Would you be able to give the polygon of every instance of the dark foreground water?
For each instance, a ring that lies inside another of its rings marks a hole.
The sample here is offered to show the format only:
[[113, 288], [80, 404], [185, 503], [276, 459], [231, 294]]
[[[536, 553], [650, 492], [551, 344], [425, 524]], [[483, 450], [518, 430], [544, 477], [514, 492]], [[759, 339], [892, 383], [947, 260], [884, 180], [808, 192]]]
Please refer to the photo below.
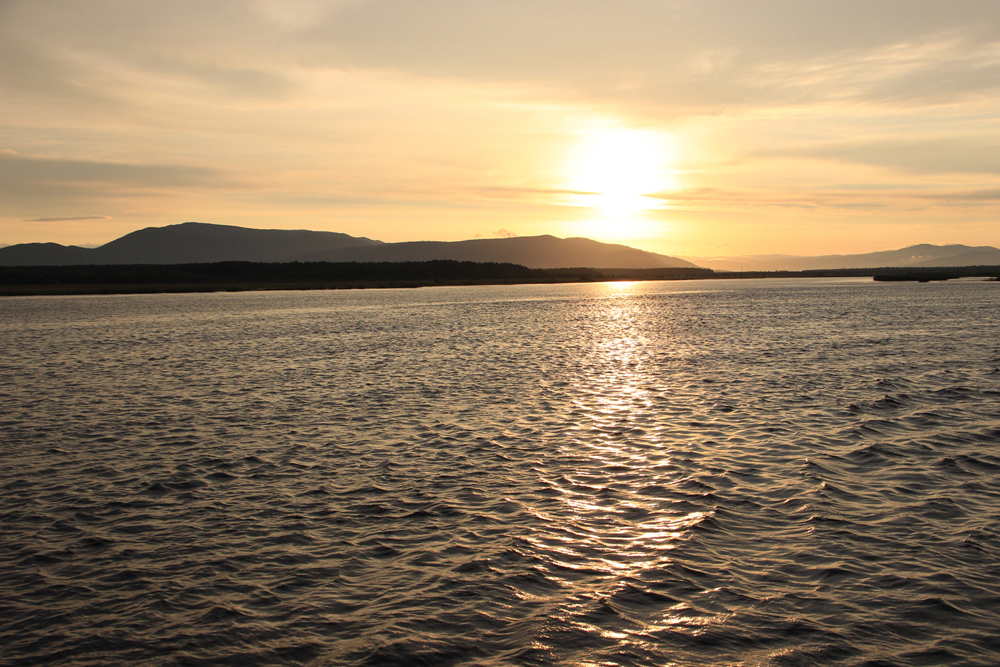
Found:
[[419, 290], [3, 299], [0, 304], [0, 662], [7, 665], [997, 665], [1000, 660], [1000, 289], [997, 283], [883, 284], [851, 279], [449, 288]]

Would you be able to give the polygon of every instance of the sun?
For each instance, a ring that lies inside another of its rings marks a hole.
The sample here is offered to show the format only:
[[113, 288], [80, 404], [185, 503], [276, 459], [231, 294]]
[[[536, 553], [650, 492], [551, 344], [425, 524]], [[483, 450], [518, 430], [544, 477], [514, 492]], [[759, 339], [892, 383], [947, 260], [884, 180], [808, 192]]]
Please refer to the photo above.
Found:
[[567, 188], [579, 193], [572, 198], [575, 205], [599, 209], [608, 215], [626, 215], [661, 207], [663, 202], [648, 195], [675, 187], [672, 165], [674, 158], [673, 143], [669, 135], [652, 131], [623, 128], [603, 128], [587, 132], [571, 153], [567, 167]]

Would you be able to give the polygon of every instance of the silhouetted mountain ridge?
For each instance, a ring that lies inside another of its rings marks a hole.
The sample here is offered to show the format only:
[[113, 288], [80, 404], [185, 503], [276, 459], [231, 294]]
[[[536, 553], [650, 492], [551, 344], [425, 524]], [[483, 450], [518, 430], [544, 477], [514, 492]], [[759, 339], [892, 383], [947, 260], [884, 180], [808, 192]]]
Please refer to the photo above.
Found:
[[561, 239], [550, 235], [493, 239], [479, 239], [451, 242], [428, 241], [393, 243], [370, 247], [311, 252], [292, 258], [301, 261], [329, 261], [390, 262], [444, 260], [504, 263], [509, 262], [532, 268], [660, 268], [695, 267], [691, 263], [675, 258], [657, 254], [622, 245], [604, 243], [584, 238]]
[[189, 222], [160, 228], [152, 227], [136, 231], [94, 249], [94, 255], [100, 259], [99, 264], [163, 264], [202, 263], [226, 261], [248, 261], [269, 262], [292, 261], [287, 257], [311, 251], [378, 245], [383, 242], [361, 237], [353, 237], [343, 233], [302, 230], [265, 230], [205, 223]]
[[447, 260], [519, 264], [531, 268], [659, 268], [694, 267], [690, 262], [621, 245], [604, 243], [582, 238], [563, 239], [547, 236], [443, 242], [434, 241], [390, 243], [333, 232], [263, 230], [203, 223], [188, 222], [159, 228], [152, 227], [133, 232], [100, 247], [91, 249], [55, 244], [23, 244], [0, 248], [0, 265], [13, 266], [47, 265], [172, 264], [206, 263], [228, 261], [280, 262], [309, 261], [340, 262], [395, 262]]
[[45, 265], [176, 264], [230, 261], [247, 261], [270, 262], [291, 261], [288, 257], [312, 251], [379, 245], [380, 241], [339, 233], [302, 230], [265, 230], [192, 222], [162, 227], [151, 227], [136, 231], [96, 248], [85, 248], [48, 243], [19, 244], [0, 248], [0, 265]]
[[93, 249], [84, 248], [76, 246], [64, 246], [60, 244], [48, 242], [49, 243], [30, 243], [11, 245], [0, 248], [0, 265], [9, 266], [59, 265], [72, 265], [92, 263]]
[[940, 246], [929, 244], [920, 244], [900, 249], [861, 254], [812, 256], [764, 255], [707, 257], [684, 257], [700, 266], [719, 271], [800, 271], [811, 270], [898, 267], [947, 267], [989, 265], [1000, 265], [1000, 249], [990, 246], [973, 247], [957, 244]]
[[530, 268], [654, 269], [698, 266], [725, 271], [801, 271], [805, 270], [1000, 265], [1000, 249], [988, 246], [918, 244], [897, 250], [851, 255], [800, 256], [770, 255], [674, 258], [622, 245], [604, 243], [584, 238], [558, 238], [550, 235], [494, 239], [478, 239], [452, 242], [430, 241], [391, 243], [334, 232], [299, 230], [267, 230], [194, 222], [138, 230], [95, 249], [49, 243], [30, 243], [0, 247], [0, 266], [24, 266], [162, 264], [185, 264], [242, 261], [275, 263], [286, 262], [401, 262], [445, 260], [518, 264]]

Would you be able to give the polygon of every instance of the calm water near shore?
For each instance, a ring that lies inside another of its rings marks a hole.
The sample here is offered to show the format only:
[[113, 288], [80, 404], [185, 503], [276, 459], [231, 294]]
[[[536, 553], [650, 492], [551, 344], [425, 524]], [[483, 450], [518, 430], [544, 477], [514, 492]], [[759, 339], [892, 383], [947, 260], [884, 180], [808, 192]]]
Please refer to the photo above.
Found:
[[1000, 653], [1000, 285], [985, 282], [875, 283], [868, 279], [794, 279], [432, 288], [428, 289], [88, 297], [22, 297], [0, 300], [0, 652], [2, 665], [869, 665], [997, 665]]

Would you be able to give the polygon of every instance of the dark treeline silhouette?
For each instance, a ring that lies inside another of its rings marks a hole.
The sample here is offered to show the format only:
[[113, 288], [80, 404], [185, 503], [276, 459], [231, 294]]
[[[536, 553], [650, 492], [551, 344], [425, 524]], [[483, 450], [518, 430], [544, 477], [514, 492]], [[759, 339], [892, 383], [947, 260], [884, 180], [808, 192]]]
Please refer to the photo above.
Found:
[[377, 288], [460, 285], [595, 282], [610, 281], [872, 276], [879, 281], [926, 281], [978, 276], [1000, 278], [1000, 266], [955, 267], [928, 269], [897, 267], [792, 271], [717, 272], [701, 268], [598, 269], [590, 268], [552, 269], [532, 269], [518, 264], [448, 260], [409, 262], [308, 262], [270, 263], [241, 261], [189, 264], [86, 265], [52, 266], [0, 266], [0, 295], [89, 294], [123, 294], [130, 293]]
[[872, 277], [877, 281], [911, 281], [946, 280], [964, 277], [1000, 277], [1000, 266], [993, 265], [981, 266], [933, 267], [891, 267], [836, 269], [813, 269], [797, 271], [788, 270], [770, 271], [719, 271], [712, 277], [733, 279], [750, 278], [829, 277]]
[[0, 267], [0, 280], [40, 284], [175, 284], [213, 282], [302, 282], [323, 281], [346, 282], [377, 280], [450, 280], [524, 277], [532, 271], [516, 264], [497, 264], [451, 261], [407, 262], [393, 263], [338, 263], [316, 262], [268, 263], [234, 261], [191, 264], [80, 265], [37, 267]]
[[531, 269], [517, 264], [444, 260], [418, 262], [301, 262], [283, 263], [227, 262], [191, 264], [93, 265], [0, 267], [0, 294], [140, 293], [151, 292], [232, 291], [282, 289], [318, 289], [427, 286], [436, 285], [542, 283], [705, 278], [713, 275], [712, 270], [683, 268], [638, 269]]
[[971, 267], [959, 267], [924, 269], [913, 269], [906, 271], [889, 271], [877, 273], [873, 280], [883, 282], [914, 281], [921, 282], [944, 281], [966, 277], [989, 277], [996, 280], [1000, 279], [1000, 266], [975, 266]]

